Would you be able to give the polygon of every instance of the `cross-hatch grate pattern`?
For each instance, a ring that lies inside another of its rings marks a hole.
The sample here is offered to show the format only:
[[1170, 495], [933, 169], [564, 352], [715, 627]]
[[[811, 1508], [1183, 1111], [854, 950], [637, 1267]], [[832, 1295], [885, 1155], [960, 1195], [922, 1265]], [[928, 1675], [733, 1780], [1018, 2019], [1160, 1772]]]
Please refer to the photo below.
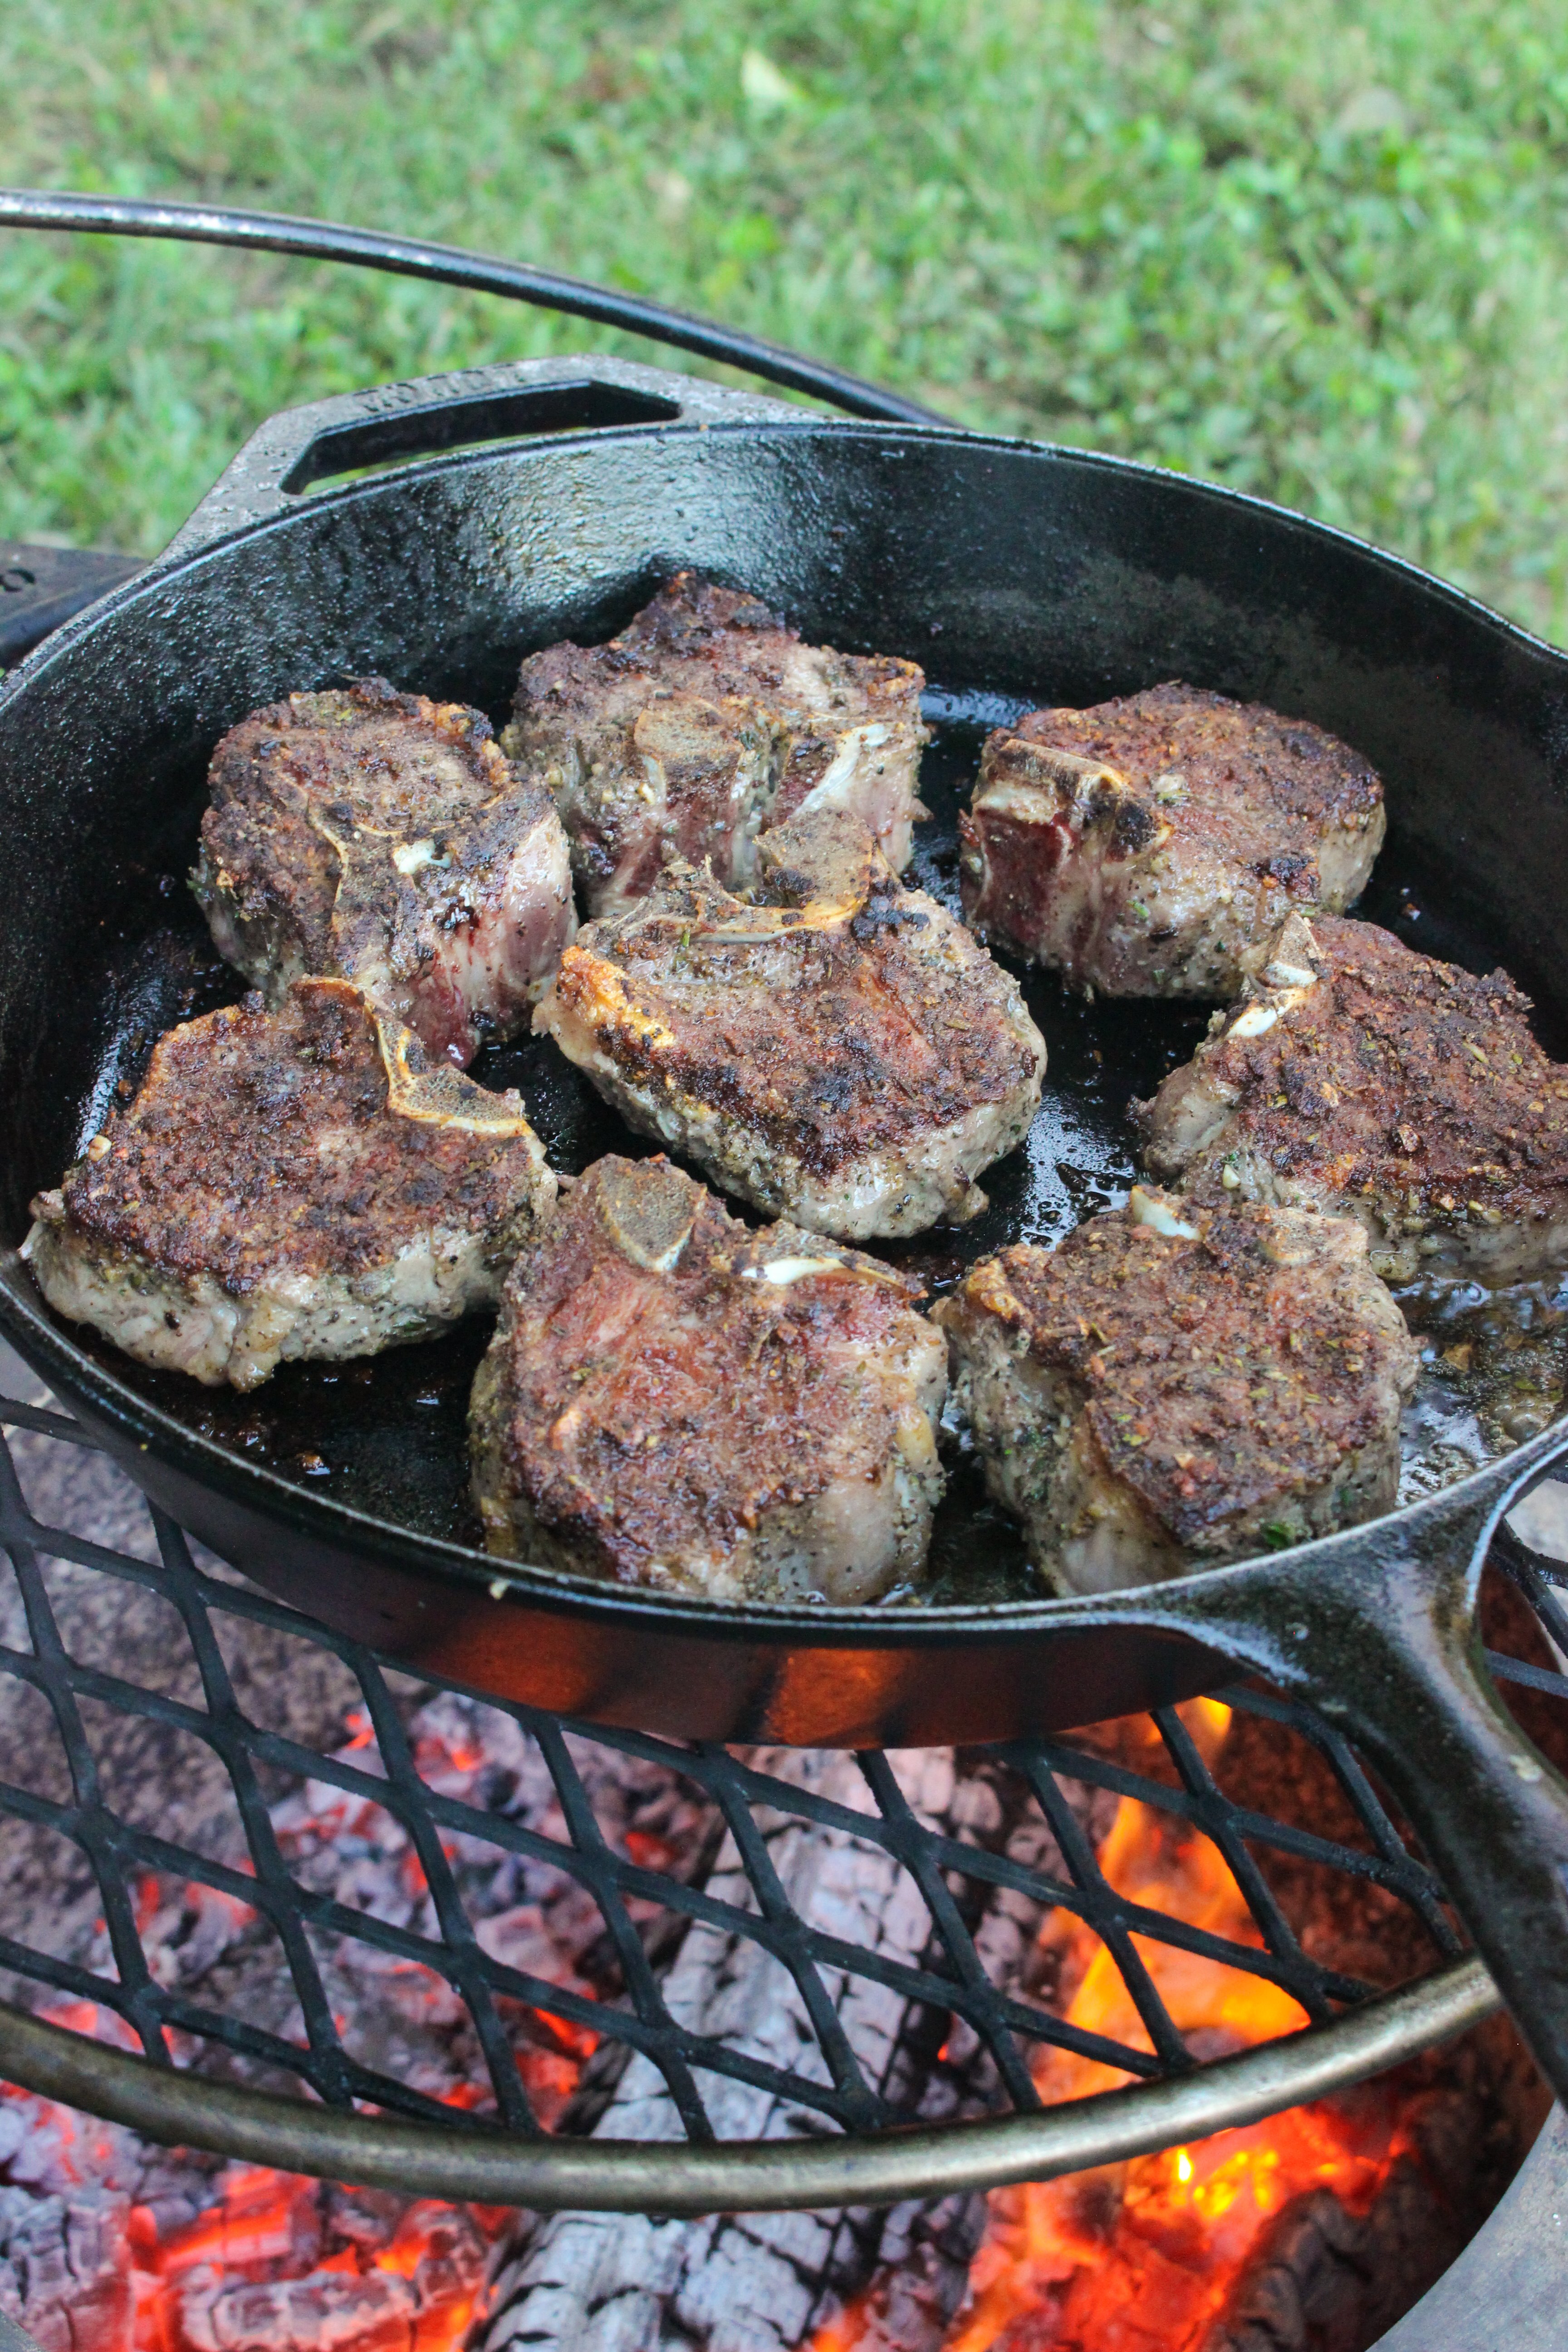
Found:
[[[516, 2135], [541, 2133], [508, 2022], [517, 2008], [646, 2055], [660, 2074], [690, 2141], [715, 2137], [702, 2081], [726, 2077], [790, 2102], [805, 2127], [870, 2133], [910, 2116], [897, 2097], [898, 2073], [857, 2052], [836, 1987], [851, 1978], [968, 2026], [994, 2062], [999, 2102], [1037, 2106], [1031, 2060], [1047, 2043], [1146, 2079], [1166, 2078], [1197, 2066], [1139, 1949], [1163, 1944], [1267, 1979], [1322, 2021], [1371, 1988], [1310, 1958], [1268, 1887], [1260, 1850], [1373, 1884], [1416, 1916], [1436, 1965], [1460, 1949], [1436, 1879], [1403, 1838], [1351, 1748], [1311, 1710], [1251, 1687], [1225, 1693], [1228, 1705], [1291, 1727], [1325, 1758], [1365, 1834], [1359, 1850], [1250, 1810], [1222, 1790], [1177, 1714], [1155, 1714], [1154, 1773], [1064, 1740], [1019, 1741], [962, 1759], [963, 1767], [1006, 1774], [1047, 1825], [1063, 1868], [1053, 1874], [920, 1817], [887, 1755], [860, 1758], [869, 1804], [861, 1811], [726, 1750], [579, 1726], [495, 1701], [538, 1748], [558, 1800], [562, 1836], [432, 1787], [421, 1773], [392, 1684], [402, 1670], [254, 1591], [204, 1571], [179, 1527], [150, 1508], [154, 1544], [142, 1559], [33, 1519], [5, 1441], [0, 1438], [0, 1535], [17, 1576], [31, 1648], [0, 1647], [0, 1695], [26, 1684], [47, 1703], [69, 1768], [67, 1799], [0, 1782], [0, 1811], [69, 1840], [91, 1864], [114, 1973], [111, 1977], [0, 1933], [0, 1965], [26, 1982], [35, 2005], [84, 1999], [119, 2016], [153, 2063], [202, 2066], [214, 2043], [300, 2083], [323, 2102], [486, 2126], [345, 2048], [319, 1959], [319, 1938], [349, 1938], [443, 1979], [465, 2006], [493, 2095], [493, 2118]], [[135, 1890], [149, 1874], [214, 1890], [263, 1916], [280, 1943], [297, 1998], [302, 2041], [205, 2004], [151, 1970], [139, 1932]], [[486, 1949], [465, 1906], [451, 1852], [472, 1840], [566, 1874], [598, 1909], [614, 1958], [606, 1998], [535, 1975]], [[194, 1737], [222, 1759], [244, 1827], [250, 1868], [231, 1867], [131, 1819], [108, 1801], [86, 1717], [95, 1705]], [[312, 1890], [280, 1843], [266, 1784], [315, 1782], [381, 1809], [399, 1824], [428, 1890], [431, 1936]], [[1242, 1942], [1124, 1898], [1102, 1877], [1086, 1823], [1097, 1790], [1141, 1800], [1201, 1832], [1219, 1852], [1245, 1898], [1258, 1941]], [[1087, 1921], [1120, 1969], [1150, 2046], [1075, 2026], [988, 1975], [975, 1926], [1006, 1893]], [[380, 1769], [303, 1746], [251, 1720], [239, 1706], [217, 1633], [226, 1617], [249, 1620], [333, 1654], [357, 1681]], [[931, 1921], [923, 1944], [872, 1950], [805, 1922], [794, 1908], [762, 1825], [783, 1818], [880, 1849], [913, 1883]], [[792, 1979], [816, 2047], [786, 2067], [671, 2015], [660, 1988], [683, 1921], [763, 1949]], [[179, 1613], [198, 1666], [203, 1704], [184, 1702], [72, 1657], [60, 1633], [44, 1563], [52, 1558], [158, 1594]], [[581, 1761], [592, 1748], [673, 1775], [710, 1815], [710, 1864], [726, 1833], [752, 1895], [745, 1905], [645, 1861], [605, 1835]], [[0, 1421], [58, 1445], [91, 1444], [75, 1424], [46, 1410], [5, 1402]], [[1527, 1553], [1515, 1545], [1505, 1562], [1567, 1651], [1568, 1623]], [[1568, 1693], [1558, 1675], [1497, 1657], [1497, 1671]]]

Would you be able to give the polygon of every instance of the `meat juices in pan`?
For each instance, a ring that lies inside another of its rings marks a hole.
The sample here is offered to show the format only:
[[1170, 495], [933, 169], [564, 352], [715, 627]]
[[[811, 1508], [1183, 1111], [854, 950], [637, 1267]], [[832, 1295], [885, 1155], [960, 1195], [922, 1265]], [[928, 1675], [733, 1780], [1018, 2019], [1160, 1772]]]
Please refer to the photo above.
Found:
[[342, 980], [299, 981], [271, 1013], [258, 995], [170, 1031], [157, 1045], [138, 1095], [91, 1142], [58, 1188], [37, 1196], [24, 1253], [48, 1303], [63, 1316], [89, 1324], [139, 1361], [247, 1391], [286, 1360], [355, 1358], [430, 1336], [472, 1309], [496, 1304], [507, 1266], [557, 1189], [516, 1094], [489, 1095], [447, 1066], [429, 1069], [409, 1032], [384, 1030], [363, 992]]
[[591, 917], [616, 911], [651, 889], [670, 854], [700, 866], [706, 858], [725, 887], [743, 888], [753, 879], [757, 835], [805, 810], [840, 809], [860, 817], [896, 871], [909, 862], [912, 820], [925, 814], [915, 795], [920, 755], [927, 738], [919, 709], [924, 676], [912, 663], [809, 646], [759, 599], [679, 573], [610, 644], [588, 649], [563, 642], [524, 661], [505, 747], [552, 792], [572, 841], [573, 864]]
[[210, 766], [211, 796], [193, 883], [220, 952], [276, 1004], [290, 982], [307, 973], [349, 977], [365, 988], [387, 1017], [411, 1027], [429, 1054], [466, 1066], [481, 1045], [517, 1034], [575, 930], [568, 845], [550, 797], [505, 760], [483, 715], [462, 705], [441, 705], [371, 678], [342, 689], [299, 695], [253, 713], [220, 740]]
[[1039, 1099], [1047, 1051], [1015, 982], [931, 897], [902, 887], [859, 821], [833, 812], [807, 814], [761, 839], [756, 903], [743, 903], [684, 862], [669, 866], [647, 899], [584, 929], [534, 1017], [633, 1128], [679, 1150], [738, 1198], [816, 1231], [854, 1239], [912, 1234], [944, 1218], [960, 1223], [985, 1205], [976, 1175], [1024, 1139]]
[[1288, 1546], [1375, 1517], [1394, 1507], [1398, 1485], [1400, 1411], [1417, 1380], [1418, 1351], [1384, 1286], [1371, 1273], [1363, 1228], [1339, 1218], [1248, 1204], [1198, 1211], [1170, 1196], [1135, 1187], [1129, 1208], [1089, 1219], [1051, 1251], [1022, 1244], [980, 1264], [934, 1313], [951, 1336], [956, 1401], [967, 1413], [992, 1494], [1022, 1520], [1035, 1563], [1068, 1592], [1106, 1591]]
[[1365, 761], [1317, 726], [1177, 683], [1085, 709], [1039, 709], [988, 738], [971, 808], [960, 819], [964, 918], [990, 942], [1110, 995], [1227, 998], [1241, 985], [1243, 951], [1270, 932], [1294, 906], [1340, 912], [1363, 889], [1385, 832], [1381, 782]]
[[1249, 1198], [1327, 1208], [1366, 1227], [1375, 1269], [1392, 1281], [1449, 1275], [1500, 1286], [1557, 1273], [1568, 1265], [1568, 1067], [1549, 1060], [1529, 1028], [1530, 1001], [1500, 970], [1483, 979], [1409, 949], [1381, 927], [1344, 919], [1292, 917], [1252, 957], [1243, 1001], [1215, 1019], [1212, 1036], [1137, 1109], [1149, 1168], [1194, 1199]]
[[934, 1436], [947, 1386], [943, 1338], [914, 1307], [920, 1287], [888, 1267], [781, 1223], [753, 1233], [661, 1158], [637, 1163], [611, 1156], [597, 1161], [561, 1200], [516, 1263], [505, 1289], [500, 1328], [476, 1378], [470, 1411], [474, 1493], [490, 1550], [616, 1580], [731, 1601], [866, 1601], [922, 1570], [942, 1480]]

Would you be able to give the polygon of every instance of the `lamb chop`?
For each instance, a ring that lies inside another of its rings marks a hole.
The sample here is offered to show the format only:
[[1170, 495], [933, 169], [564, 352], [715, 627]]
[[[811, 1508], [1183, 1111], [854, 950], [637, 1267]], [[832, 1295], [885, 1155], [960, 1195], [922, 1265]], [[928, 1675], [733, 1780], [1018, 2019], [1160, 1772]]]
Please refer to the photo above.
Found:
[[635, 1129], [678, 1149], [739, 1198], [819, 1232], [854, 1239], [912, 1234], [942, 1218], [962, 1222], [985, 1204], [976, 1174], [1024, 1139], [1039, 1098], [1047, 1052], [1015, 983], [932, 898], [902, 888], [863, 824], [847, 814], [818, 811], [768, 834], [759, 845], [759, 903], [743, 904], [683, 861], [671, 866], [647, 900], [584, 928], [534, 1017]]
[[466, 1066], [482, 1043], [518, 1032], [575, 930], [568, 845], [550, 797], [505, 760], [482, 713], [401, 693], [374, 677], [341, 689], [299, 695], [253, 713], [221, 740], [210, 767], [211, 795], [193, 882], [221, 953], [277, 1005], [291, 981], [308, 973], [349, 977], [365, 988], [386, 1017], [410, 1027], [431, 1055]]
[[754, 878], [756, 837], [765, 826], [806, 811], [842, 809], [861, 817], [896, 871], [909, 862], [911, 820], [925, 814], [914, 795], [920, 754], [928, 736], [919, 715], [923, 674], [910, 662], [809, 646], [759, 599], [679, 572], [610, 644], [592, 648], [560, 643], [523, 662], [507, 749], [552, 789], [572, 840], [574, 866], [592, 917], [618, 911], [650, 890], [672, 852], [697, 865], [708, 859], [720, 883], [742, 890]]
[[1073, 984], [1111, 995], [1229, 998], [1241, 984], [1240, 956], [1295, 907], [1342, 911], [1363, 888], [1386, 830], [1380, 780], [1361, 757], [1315, 725], [1177, 683], [1085, 709], [1039, 709], [988, 738], [971, 810], [960, 818], [964, 916], [992, 943], [1063, 972]]
[[833, 1248], [784, 1222], [753, 1234], [661, 1157], [637, 1163], [612, 1156], [597, 1161], [557, 1205], [517, 1260], [506, 1286], [500, 1326], [475, 1381], [470, 1414], [474, 1491], [490, 1550], [616, 1580], [729, 1600], [865, 1601], [921, 1571], [942, 1485], [934, 1433], [947, 1386], [944, 1341], [915, 1307], [920, 1287], [868, 1255]]
[[447, 1066], [429, 1068], [410, 1032], [384, 1029], [363, 991], [340, 979], [298, 981], [270, 1013], [258, 994], [171, 1031], [159, 1041], [135, 1099], [92, 1139], [58, 1189], [38, 1195], [23, 1253], [51, 1307], [91, 1326], [141, 1362], [246, 1391], [266, 1381], [281, 1360], [356, 1358], [423, 1337], [499, 1297], [506, 1269], [556, 1188], [517, 1094], [489, 1095]]
[[1127, 1208], [1087, 1220], [1051, 1251], [1023, 1244], [981, 1263], [934, 1312], [950, 1335], [957, 1402], [967, 1412], [991, 1492], [1023, 1520], [1034, 1560], [1067, 1591], [1104, 1591], [1286, 1546], [1379, 1516], [1397, 1496], [1400, 1408], [1415, 1387], [1419, 1358], [1392, 1297], [1370, 1270], [1363, 1229], [1338, 1218], [1246, 1203], [1212, 1212], [1137, 1187]]
[[1246, 991], [1187, 1065], [1171, 1074], [1139, 1115], [1149, 1168], [1197, 1200], [1237, 1197], [1321, 1207], [1361, 1221], [1370, 1236], [1374, 1269], [1391, 1280], [1452, 1274], [1499, 1286], [1557, 1272], [1568, 1265], [1568, 1067], [1550, 1061], [1530, 1030], [1531, 1002], [1500, 970], [1483, 979], [1406, 948], [1382, 928], [1352, 919], [1293, 916], [1249, 957]]

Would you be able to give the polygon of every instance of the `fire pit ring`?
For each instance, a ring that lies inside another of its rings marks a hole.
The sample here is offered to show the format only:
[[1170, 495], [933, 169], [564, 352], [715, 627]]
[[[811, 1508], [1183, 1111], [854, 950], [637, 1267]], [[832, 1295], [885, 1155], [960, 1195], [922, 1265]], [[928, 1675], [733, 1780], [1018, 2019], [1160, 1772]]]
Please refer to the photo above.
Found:
[[[560, 1801], [564, 1839], [430, 1789], [415, 1764], [393, 1692], [397, 1665], [197, 1561], [183, 1531], [149, 1505], [146, 1555], [114, 1549], [33, 1516], [7, 1444], [0, 1439], [0, 1540], [16, 1569], [32, 1649], [0, 1646], [0, 1674], [47, 1701], [69, 1763], [72, 1796], [63, 1802], [0, 1780], [0, 1816], [45, 1826], [85, 1853], [98, 1883], [113, 1977], [0, 1933], [0, 1965], [29, 1998], [89, 2001], [137, 2051], [0, 2003], [0, 2071], [10, 2083], [160, 2139], [297, 2172], [493, 2205], [686, 2213], [888, 2203], [909, 2197], [1064, 2174], [1237, 2126], [1345, 2088], [1477, 2023], [1499, 2006], [1489, 1976], [1455, 1935], [1439, 1884], [1402, 1834], [1352, 1749], [1319, 1714], [1254, 1685], [1225, 1691], [1224, 1705], [1289, 1727], [1317, 1748], [1355, 1811], [1365, 1843], [1353, 1848], [1253, 1811], [1220, 1788], [1175, 1710], [1152, 1716], [1163, 1780], [1064, 1740], [1014, 1741], [984, 1757], [1026, 1782], [1066, 1865], [1058, 1876], [968, 1843], [916, 1816], [886, 1755], [858, 1757], [870, 1810], [855, 1811], [729, 1751], [560, 1721], [495, 1701], [539, 1747]], [[463, 2114], [354, 2057], [338, 2034], [312, 1955], [311, 1932], [358, 1937], [396, 1964], [432, 1969], [468, 2007], [490, 2077], [494, 2116]], [[173, 1875], [263, 1914], [286, 1950], [306, 2029], [302, 2043], [194, 2001], [148, 1971], [132, 1889], [139, 1872]], [[465, 1911], [443, 1843], [475, 1836], [564, 1871], [599, 1905], [623, 1972], [623, 1996], [611, 2003], [525, 1975], [486, 1951]], [[428, 1883], [439, 1941], [351, 1912], [293, 1875], [273, 1833], [258, 1768], [310, 1779], [373, 1801], [401, 1823]], [[627, 1901], [765, 1949], [800, 1988], [819, 2043], [809, 2064], [784, 2071], [693, 2030], [668, 2010]], [[1143, 2027], [1143, 2049], [1089, 2033], [989, 1979], [957, 1888], [1027, 1895], [1088, 1923], [1117, 1962]], [[243, 1874], [125, 1818], [100, 1793], [83, 1703], [193, 1735], [220, 1757], [233, 1784], [251, 1856]], [[989, 2052], [1008, 2112], [932, 2125], [901, 2110], [858, 2057], [824, 1990], [825, 1978], [858, 1978], [961, 2021]], [[496, 2003], [520, 2002], [627, 2051], [662, 2076], [680, 2137], [619, 2141], [548, 2131], [532, 2114]], [[1210, 1840], [1245, 1897], [1256, 1945], [1151, 1911], [1110, 1888], [1062, 1790], [1066, 1781], [1151, 1804]], [[930, 1945], [912, 1960], [857, 1949], [797, 1916], [755, 1830], [760, 1811], [849, 1835], [907, 1872], [931, 1916]], [[668, 1768], [710, 1802], [752, 1894], [747, 1909], [611, 1846], [596, 1826], [575, 1758], [592, 1746]], [[223, 1614], [266, 1625], [341, 1660], [361, 1689], [381, 1769], [300, 1748], [240, 1710], [213, 1624]], [[1271, 1895], [1252, 1850], [1265, 1847], [1374, 1886], [1418, 1921], [1435, 1961], [1432, 1972], [1382, 1994], [1310, 1958]], [[154, 1593], [178, 1612], [200, 1672], [203, 1708], [72, 1658], [50, 1603], [50, 1560]], [[1249, 1972], [1296, 2000], [1312, 2022], [1233, 2055], [1194, 2059], [1142, 1962], [1134, 1937]], [[699, 2081], [776, 2089], [796, 2111], [791, 2137], [723, 2137]], [[1047, 2043], [1113, 2064], [1135, 2078], [1122, 2088], [1040, 2106], [1027, 2053]], [[1491, 1553], [1553, 1641], [1568, 1651], [1554, 1570], [1505, 1528]], [[38, 1452], [95, 1442], [58, 1412], [0, 1400], [0, 1423]], [[200, 2072], [204, 2047], [289, 2071], [307, 2095], [287, 2096]], [[1568, 1698], [1568, 1680], [1552, 1668], [1488, 1652], [1494, 1674]]]

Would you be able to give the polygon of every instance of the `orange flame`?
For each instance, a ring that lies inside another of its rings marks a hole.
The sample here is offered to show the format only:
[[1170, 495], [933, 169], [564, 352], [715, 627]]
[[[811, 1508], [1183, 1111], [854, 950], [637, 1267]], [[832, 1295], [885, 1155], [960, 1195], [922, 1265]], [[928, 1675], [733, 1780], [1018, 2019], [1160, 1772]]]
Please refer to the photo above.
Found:
[[[1390, 2105], [1305, 2107], [1211, 2139], [1068, 2178], [993, 2193], [986, 2236], [971, 2271], [969, 2298], [948, 2336], [943, 2352], [1196, 2352], [1276, 2212], [1300, 2194], [1327, 2184], [1353, 2213], [1366, 2211], [1408, 2140]], [[1162, 1810], [1123, 1798], [1098, 1859], [1104, 1876], [1118, 1895], [1237, 1943], [1261, 1942], [1239, 1887], [1216, 1846]], [[1170, 2016], [1195, 2055], [1212, 2057], [1272, 2039], [1308, 2021], [1288, 1993], [1245, 1971], [1135, 1935], [1131, 1939]], [[1081, 1921], [1057, 1911], [1041, 1929], [1041, 1946], [1058, 1954], [1060, 1985], [1075, 1987], [1065, 2014], [1069, 2023], [1148, 2051], [1151, 2042], [1110, 1952]], [[1035, 2079], [1047, 2105], [1106, 2091], [1131, 2078], [1112, 2067], [1049, 2047], [1035, 2064]], [[816, 2334], [810, 2352], [858, 2352], [874, 2334], [868, 2324], [873, 2288]], [[1179, 1711], [1201, 1751], [1212, 1759], [1224, 1739], [1230, 1710], [1203, 1699]]]

